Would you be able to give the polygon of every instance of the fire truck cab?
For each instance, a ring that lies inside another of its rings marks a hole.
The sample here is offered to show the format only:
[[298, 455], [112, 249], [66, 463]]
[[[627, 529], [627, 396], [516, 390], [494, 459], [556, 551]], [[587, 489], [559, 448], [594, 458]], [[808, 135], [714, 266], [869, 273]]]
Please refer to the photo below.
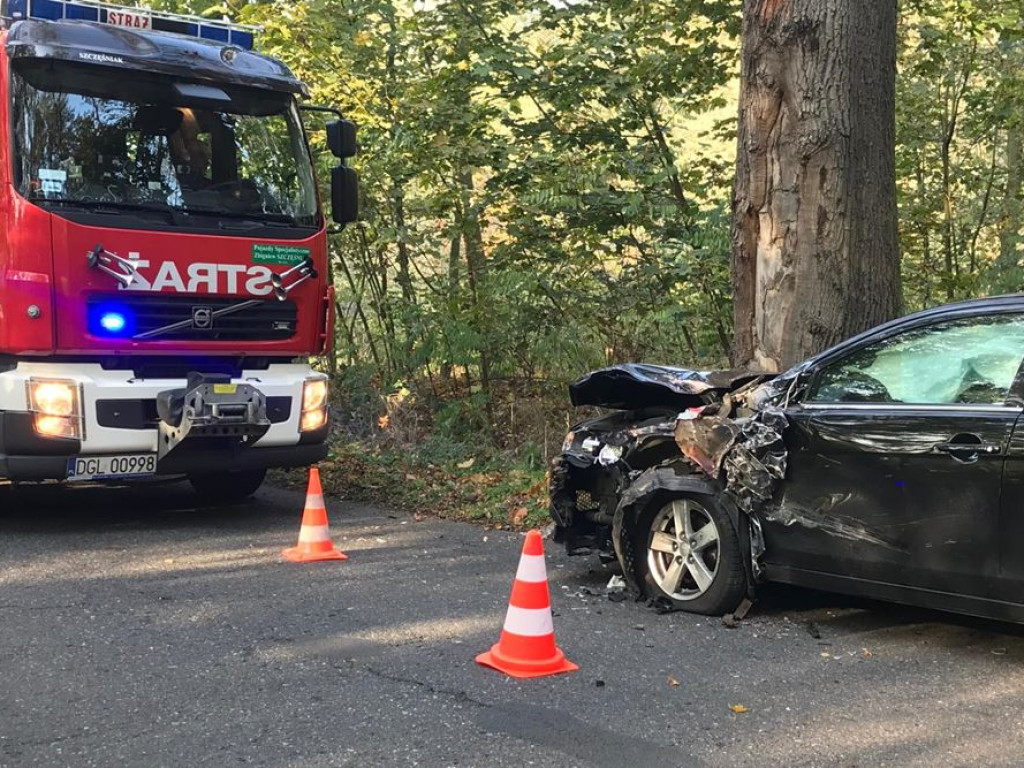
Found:
[[[200, 493], [215, 501], [242, 498], [257, 489], [268, 468], [309, 465], [325, 457], [329, 418], [327, 378], [311, 369], [310, 358], [328, 351], [333, 338], [333, 289], [327, 282], [327, 228], [300, 109], [305, 87], [281, 62], [253, 51], [256, 28], [82, 0], [6, 0], [0, 50], [0, 478], [16, 481], [116, 481], [186, 475]], [[331, 214], [339, 225], [356, 220], [357, 180], [343, 159], [355, 155], [355, 127], [339, 116], [327, 124], [327, 146], [339, 160], [331, 174]]]

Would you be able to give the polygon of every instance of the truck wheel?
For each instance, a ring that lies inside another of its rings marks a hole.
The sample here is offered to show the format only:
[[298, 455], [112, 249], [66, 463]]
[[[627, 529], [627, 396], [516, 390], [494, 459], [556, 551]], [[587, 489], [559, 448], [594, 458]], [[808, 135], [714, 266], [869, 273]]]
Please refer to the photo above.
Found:
[[730, 516], [718, 507], [713, 497], [695, 494], [665, 499], [653, 504], [641, 515], [635, 530], [635, 550], [646, 596], [665, 600], [678, 609], [699, 614], [720, 615], [733, 610], [745, 596], [747, 586], [738, 537]]
[[254, 494], [262, 484], [267, 474], [267, 469], [226, 472], [215, 474], [189, 474], [188, 479], [196, 492], [204, 503], [213, 504], [227, 504], [241, 502]]

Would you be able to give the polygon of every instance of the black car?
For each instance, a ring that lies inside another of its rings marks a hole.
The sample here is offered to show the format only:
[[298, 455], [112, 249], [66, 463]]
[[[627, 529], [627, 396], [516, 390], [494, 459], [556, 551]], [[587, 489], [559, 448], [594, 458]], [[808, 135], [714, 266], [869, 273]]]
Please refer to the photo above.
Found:
[[707, 614], [730, 612], [762, 582], [781, 582], [993, 618], [1024, 620], [1024, 294], [964, 302], [918, 313], [867, 331], [776, 376], [741, 372], [704, 373], [660, 366], [624, 365], [593, 372], [569, 387], [573, 405], [603, 406], [612, 412], [573, 426], [552, 469], [551, 506], [558, 540], [573, 554], [594, 554], [620, 562], [627, 585], [666, 606]]

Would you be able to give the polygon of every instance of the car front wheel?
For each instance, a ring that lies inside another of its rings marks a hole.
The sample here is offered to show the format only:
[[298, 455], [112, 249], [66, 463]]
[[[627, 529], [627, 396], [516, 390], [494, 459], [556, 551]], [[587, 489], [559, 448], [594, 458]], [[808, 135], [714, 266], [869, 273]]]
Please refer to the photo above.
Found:
[[253, 495], [263, 483], [267, 473], [267, 469], [225, 472], [214, 474], [189, 474], [188, 479], [203, 503], [210, 504], [228, 504], [240, 502]]
[[695, 495], [672, 497], [652, 506], [641, 517], [636, 528], [636, 549], [643, 574], [644, 589], [648, 598], [666, 600], [675, 608], [695, 613], [717, 615], [733, 610], [746, 594], [746, 577], [737, 533], [730, 517], [717, 505], [712, 497]]

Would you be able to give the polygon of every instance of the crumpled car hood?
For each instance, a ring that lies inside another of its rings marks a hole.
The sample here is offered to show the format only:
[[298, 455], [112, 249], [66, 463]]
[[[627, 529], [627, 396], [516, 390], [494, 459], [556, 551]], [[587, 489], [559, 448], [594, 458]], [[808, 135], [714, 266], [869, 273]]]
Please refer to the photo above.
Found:
[[624, 364], [590, 372], [569, 386], [571, 401], [574, 406], [595, 406], [623, 410], [637, 410], [653, 407], [666, 407], [683, 409], [702, 405], [717, 400], [717, 396], [737, 389], [755, 379], [771, 375], [741, 371], [715, 371], [705, 372], [673, 367], [643, 364]]

